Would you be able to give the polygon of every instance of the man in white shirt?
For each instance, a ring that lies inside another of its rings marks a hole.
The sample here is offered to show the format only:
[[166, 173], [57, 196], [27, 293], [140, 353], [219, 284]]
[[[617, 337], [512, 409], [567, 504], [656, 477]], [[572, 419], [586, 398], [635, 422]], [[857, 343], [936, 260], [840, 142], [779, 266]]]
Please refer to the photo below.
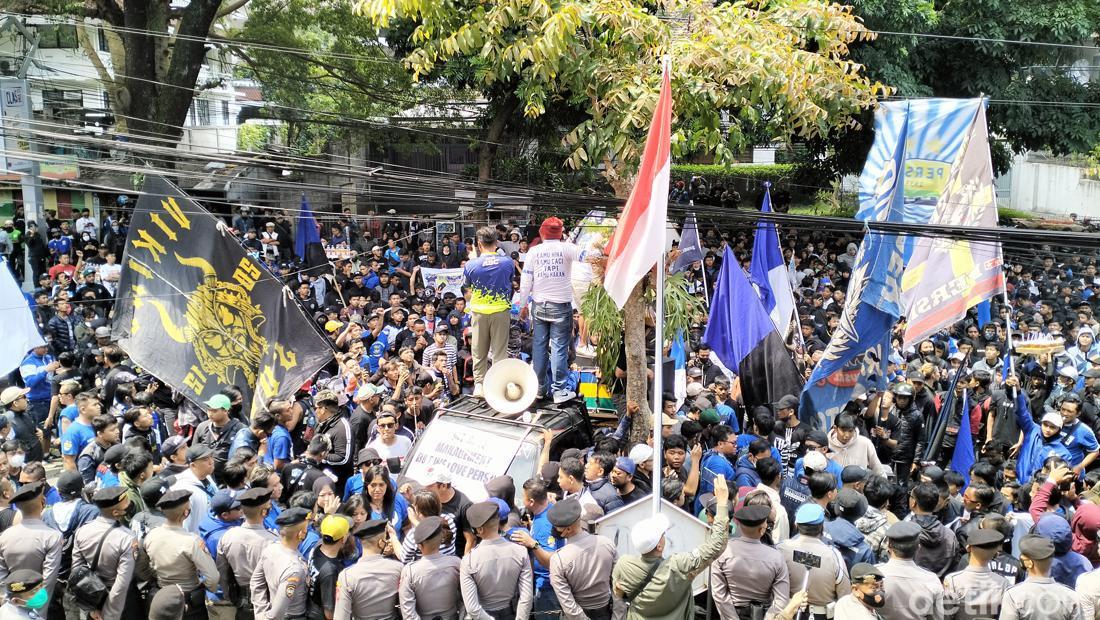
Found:
[[98, 233], [96, 221], [91, 217], [91, 213], [89, 209], [83, 209], [81, 217], [76, 220], [75, 225], [75, 232], [78, 239], [85, 233], [88, 233], [90, 239], [98, 239]]
[[278, 259], [280, 254], [282, 241], [276, 229], [274, 221], [265, 223], [265, 229], [261, 234], [260, 240], [263, 247], [263, 256], [268, 259]]
[[114, 251], [109, 251], [106, 256], [106, 263], [99, 266], [97, 271], [103, 286], [113, 295], [117, 292], [118, 283], [121, 276], [121, 266], [117, 261], [117, 257]]
[[378, 435], [374, 440], [367, 444], [367, 447], [372, 448], [376, 451], [381, 459], [399, 458], [403, 460], [412, 446], [412, 442], [406, 437], [397, 434], [397, 419], [393, 414], [387, 411], [382, 411], [376, 420], [376, 426], [378, 430]]
[[555, 217], [549, 217], [540, 226], [541, 243], [528, 251], [522, 273], [520, 289], [515, 299], [520, 308], [521, 319], [527, 319], [529, 301], [533, 303], [533, 331], [532, 354], [534, 370], [539, 379], [540, 398], [551, 394], [556, 404], [573, 399], [577, 394], [567, 388], [569, 346], [573, 331], [573, 317], [571, 276], [572, 266], [580, 255], [580, 249], [574, 244], [562, 241], [563, 222]]

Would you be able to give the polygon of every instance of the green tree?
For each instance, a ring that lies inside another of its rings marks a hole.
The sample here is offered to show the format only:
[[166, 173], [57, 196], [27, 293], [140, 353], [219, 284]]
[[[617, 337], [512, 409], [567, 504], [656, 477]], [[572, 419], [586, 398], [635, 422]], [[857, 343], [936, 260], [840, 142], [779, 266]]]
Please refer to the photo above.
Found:
[[[747, 143], [746, 134], [811, 138], [852, 123], [852, 114], [870, 106], [889, 89], [867, 78], [849, 56], [849, 46], [868, 35], [849, 8], [816, 0], [765, 2], [757, 0], [719, 4], [696, 0], [667, 0], [656, 4], [621, 0], [505, 0], [488, 4], [469, 0], [358, 0], [357, 9], [386, 31], [387, 41], [398, 50], [415, 79], [438, 79], [454, 73], [468, 79], [490, 102], [486, 136], [505, 135], [517, 118], [535, 119], [567, 109], [580, 111], [580, 120], [566, 127], [563, 143], [570, 149], [569, 164], [575, 168], [598, 168], [620, 197], [629, 193], [659, 89], [658, 57], [671, 57], [675, 115], [672, 142], [673, 154], [707, 152], [725, 164]], [[644, 322], [645, 300], [639, 285], [626, 305], [627, 397], [646, 406]], [[479, 169], [483, 179], [491, 170], [492, 149], [483, 148]]]

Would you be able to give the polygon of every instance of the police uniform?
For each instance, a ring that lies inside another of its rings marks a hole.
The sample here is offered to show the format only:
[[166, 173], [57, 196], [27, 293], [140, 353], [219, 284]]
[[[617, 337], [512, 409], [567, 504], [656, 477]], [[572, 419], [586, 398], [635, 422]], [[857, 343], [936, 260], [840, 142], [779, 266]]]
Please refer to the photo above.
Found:
[[[216, 591], [219, 583], [219, 574], [215, 563], [202, 539], [184, 528], [167, 523], [149, 532], [142, 543], [161, 588], [177, 585], [186, 593], [187, 603], [184, 619], [206, 619], [205, 590]], [[191, 492], [182, 489], [169, 491], [157, 503], [158, 508], [165, 510], [177, 507], [188, 502]]]
[[[1076, 593], [1048, 576], [1038, 577], [1029, 575], [1024, 582], [1013, 586], [1003, 593], [999, 620], [1028, 620], [1041, 618], [1045, 620], [1078, 620], [1082, 617], [1080, 604]], [[1020, 542], [1020, 555], [1033, 560], [1044, 560], [1054, 555], [1055, 549], [1053, 542], [1049, 539], [1034, 535], [1027, 535]]]
[[[619, 618], [625, 610], [612, 607], [610, 579], [614, 565], [618, 558], [615, 544], [606, 537], [590, 534], [582, 529], [577, 535], [569, 538], [567, 544], [551, 556], [549, 566], [551, 582], [566, 620], [574, 620], [587, 617], [591, 620], [609, 620], [614, 615]], [[581, 504], [571, 499], [558, 502], [549, 510], [548, 518], [552, 525], [559, 528], [569, 527], [581, 518]]]
[[[886, 603], [881, 612], [882, 617], [886, 620], [942, 620], [944, 616], [944, 588], [938, 577], [933, 573], [918, 566], [912, 559], [906, 560], [892, 558], [887, 562], [877, 566], [885, 578]], [[915, 540], [919, 537], [922, 530], [920, 526], [910, 520], [892, 524], [885, 534], [888, 539], [902, 541]]]
[[[398, 591], [402, 568], [401, 562], [385, 556], [364, 553], [356, 564], [343, 570], [337, 580], [334, 620], [389, 620], [400, 618], [398, 607]], [[353, 535], [360, 539], [375, 537], [385, 533], [387, 521], [382, 518], [365, 522], [354, 530]]]
[[[777, 547], [788, 567], [791, 594], [800, 591], [805, 581], [811, 619], [820, 620], [833, 616], [832, 607], [839, 599], [851, 592], [851, 586], [843, 558], [837, 549], [818, 538], [800, 535], [782, 542]], [[795, 525], [824, 525], [825, 511], [819, 504], [809, 503], [800, 507], [795, 516]], [[800, 558], [811, 557], [816, 566], [809, 567], [795, 560], [796, 553]]]
[[[10, 573], [20, 569], [32, 570], [42, 575], [47, 592], [52, 598], [62, 559], [62, 535], [38, 518], [31, 519], [24, 517], [21, 523], [11, 526], [0, 534], [0, 578], [6, 578]], [[45, 481], [38, 481], [21, 486], [12, 497], [11, 504], [16, 506], [21, 503], [36, 500], [45, 492]]]
[[[265, 547], [250, 579], [251, 600], [256, 618], [267, 620], [301, 620], [306, 614], [308, 587], [308, 566], [296, 549], [289, 549], [280, 542]], [[309, 512], [300, 508], [290, 508], [279, 515], [275, 523], [282, 528], [302, 524], [306, 519]]]
[[[783, 609], [789, 599], [790, 587], [788, 568], [780, 552], [756, 539], [740, 536], [729, 541], [726, 548], [710, 568], [710, 576], [713, 595], [719, 615], [724, 620], [751, 620], [758, 612], [753, 609], [768, 610], [767, 615], [771, 617]], [[741, 526], [756, 527], [764, 523], [770, 515], [770, 508], [766, 506], [748, 506], [737, 511], [734, 516]]]
[[[983, 620], [991, 618], [997, 618], [1004, 592], [1013, 584], [1008, 579], [995, 573], [987, 566], [980, 567], [968, 566], [964, 569], [947, 575], [944, 580], [945, 596], [945, 605], [948, 615], [956, 620]], [[1005, 537], [996, 529], [976, 529], [969, 534], [967, 544], [971, 547], [999, 548]]]
[[0, 620], [39, 620], [45, 617], [46, 611], [45, 604], [39, 609], [33, 609], [24, 604], [17, 604], [11, 597], [20, 597], [25, 603], [31, 601], [34, 595], [27, 595], [43, 584], [43, 576], [38, 571], [27, 569], [17, 569], [8, 574], [3, 581], [3, 592], [8, 601], [0, 607]]
[[[522, 547], [499, 536], [493, 539], [480, 541], [474, 549], [467, 552], [460, 562], [460, 587], [464, 606], [469, 618], [476, 620], [512, 620], [516, 618], [525, 619], [529, 617], [533, 603], [533, 570], [528, 552]], [[499, 508], [494, 502], [482, 502], [471, 506], [467, 511], [467, 521], [473, 529], [499, 524]]]
[[[247, 620], [253, 617], [250, 589], [250, 581], [255, 569], [259, 564], [264, 549], [278, 541], [278, 537], [264, 527], [262, 523], [257, 525], [246, 524], [228, 529], [220, 539], [217, 546], [216, 563], [220, 576], [220, 586], [227, 599], [237, 607], [236, 620]], [[235, 497], [243, 506], [258, 507], [270, 501], [271, 490], [257, 487], [244, 490]]]
[[851, 582], [864, 585], [874, 583], [878, 586], [878, 595], [865, 598], [857, 597], [853, 591], [837, 600], [834, 610], [834, 617], [838, 620], [882, 620], [882, 616], [870, 605], [882, 606], [886, 597], [881, 596], [882, 574], [875, 566], [865, 563], [859, 563], [852, 567]]
[[[463, 604], [460, 592], [460, 558], [435, 552], [403, 567], [401, 575], [399, 597], [402, 616], [406, 618], [418, 618], [448, 620], [456, 620], [462, 616]], [[413, 541], [418, 545], [440, 534], [445, 521], [435, 516], [422, 520], [413, 531]]]
[[[72, 556], [72, 570], [76, 571], [80, 567], [90, 567], [99, 548], [99, 557], [95, 572], [108, 589], [108, 596], [99, 612], [102, 620], [117, 620], [125, 614], [135, 618], [143, 612], [140, 596], [137, 589], [135, 575], [140, 549], [140, 544], [132, 530], [115, 520], [100, 516], [76, 530], [73, 541]], [[126, 489], [118, 486], [99, 489], [93, 496], [93, 502], [103, 511], [118, 505], [126, 495]]]

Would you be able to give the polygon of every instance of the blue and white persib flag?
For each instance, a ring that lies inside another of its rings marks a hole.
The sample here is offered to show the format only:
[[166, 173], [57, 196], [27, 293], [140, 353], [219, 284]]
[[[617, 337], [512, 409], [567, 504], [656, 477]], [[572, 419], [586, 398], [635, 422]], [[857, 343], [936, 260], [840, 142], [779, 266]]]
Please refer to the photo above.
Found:
[[[868, 373], [871, 367], [881, 367], [888, 355], [891, 331], [900, 314], [900, 285], [903, 267], [904, 237], [868, 231], [857, 254], [845, 304], [838, 327], [802, 393], [799, 414], [801, 420], [816, 428], [828, 428], [849, 401], [856, 386], [870, 387], [872, 375], [877, 389], [884, 388], [885, 372]], [[906, 109], [881, 109], [875, 116], [876, 143], [869, 156], [865, 176], [871, 168], [874, 154], [883, 152], [879, 141], [892, 140], [892, 157], [884, 164], [880, 162], [875, 168], [881, 176], [870, 199], [875, 203], [859, 211], [864, 217], [892, 221], [902, 219], [904, 211], [904, 167], [906, 144]], [[900, 125], [893, 124], [897, 114], [901, 114]]]
[[4, 346], [0, 348], [0, 375], [6, 374], [19, 366], [28, 352], [32, 349], [46, 344], [38, 330], [37, 325], [28, 302], [9, 268], [6, 260], [0, 257], [0, 301], [0, 324], [4, 325]]
[[955, 447], [950, 464], [950, 469], [961, 475], [964, 479], [964, 488], [970, 484], [970, 470], [976, 461], [970, 421], [970, 411], [969, 390], [963, 389], [960, 419], [960, 426]]
[[678, 248], [681, 253], [674, 263], [672, 269], [674, 273], [688, 269], [694, 262], [704, 260], [705, 254], [699, 236], [697, 222], [694, 213], [688, 213], [685, 218], [680, 236]]
[[[788, 336], [794, 315], [795, 305], [788, 268], [784, 261], [775, 223], [761, 219], [757, 224], [750, 267], [750, 275], [757, 289], [763, 305], [781, 338], [785, 340]], [[771, 213], [770, 184], [765, 184], [765, 193], [761, 213]]]
[[686, 387], [687, 383], [686, 374], [686, 360], [687, 358], [683, 335], [683, 331], [679, 331], [672, 342], [670, 349], [670, 357], [673, 359], [674, 365], [673, 391], [677, 402], [677, 408], [681, 407], [686, 399]]

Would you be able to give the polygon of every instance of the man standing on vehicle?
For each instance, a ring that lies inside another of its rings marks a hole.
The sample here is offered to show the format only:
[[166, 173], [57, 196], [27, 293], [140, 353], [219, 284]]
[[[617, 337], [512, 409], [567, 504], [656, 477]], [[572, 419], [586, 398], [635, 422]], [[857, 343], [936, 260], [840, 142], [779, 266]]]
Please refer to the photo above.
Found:
[[543, 398], [549, 395], [558, 403], [569, 401], [577, 395], [567, 387], [569, 343], [573, 331], [571, 271], [572, 265], [580, 257], [580, 249], [574, 244], [562, 241], [563, 222], [555, 217], [549, 217], [540, 226], [541, 242], [527, 253], [521, 278], [520, 290], [515, 298], [523, 320], [527, 318], [529, 300], [534, 302], [532, 355], [534, 369], [539, 381], [539, 396]]
[[472, 314], [472, 354], [474, 362], [474, 397], [482, 396], [482, 383], [486, 374], [490, 355], [495, 363], [508, 357], [508, 342], [510, 335], [510, 313], [514, 264], [509, 257], [497, 253], [497, 231], [488, 225], [477, 230], [478, 257], [467, 262], [464, 268], [465, 279], [472, 292], [470, 310]]

